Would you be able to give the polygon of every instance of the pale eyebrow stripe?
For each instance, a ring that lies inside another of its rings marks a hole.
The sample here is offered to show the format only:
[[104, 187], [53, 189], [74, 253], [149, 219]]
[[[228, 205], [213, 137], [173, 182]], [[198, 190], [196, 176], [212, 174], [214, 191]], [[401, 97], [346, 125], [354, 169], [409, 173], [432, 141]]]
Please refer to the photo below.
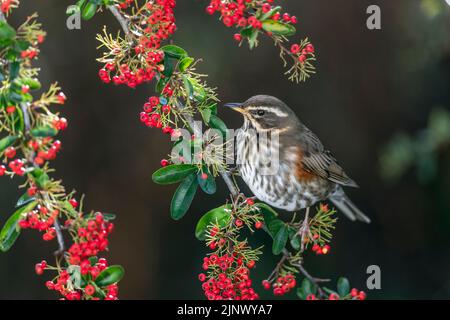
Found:
[[273, 113], [278, 116], [281, 117], [287, 117], [290, 116], [286, 113], [282, 111], [268, 107], [264, 107], [262, 106], [258, 107], [254, 106], [247, 107], [248, 110], [262, 110]]

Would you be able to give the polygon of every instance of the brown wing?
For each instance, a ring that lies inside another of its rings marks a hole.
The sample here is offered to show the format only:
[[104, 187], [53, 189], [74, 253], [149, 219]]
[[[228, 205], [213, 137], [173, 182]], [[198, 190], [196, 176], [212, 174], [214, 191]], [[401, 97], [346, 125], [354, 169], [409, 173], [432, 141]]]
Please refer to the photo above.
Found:
[[302, 153], [301, 161], [303, 170], [310, 173], [315, 174], [323, 178], [344, 186], [359, 187], [344, 171], [330, 151], [324, 149], [322, 144], [316, 135], [307, 128], [305, 126], [300, 138], [300, 145], [303, 152]]

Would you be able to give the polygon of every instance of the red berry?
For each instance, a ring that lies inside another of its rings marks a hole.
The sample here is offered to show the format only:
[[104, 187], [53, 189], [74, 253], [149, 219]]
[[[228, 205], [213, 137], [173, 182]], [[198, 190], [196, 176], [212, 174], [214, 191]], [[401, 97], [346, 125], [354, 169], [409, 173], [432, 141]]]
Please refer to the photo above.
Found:
[[309, 294], [306, 298], [306, 300], [317, 300], [316, 296], [313, 294]]
[[358, 299], [361, 300], [365, 300], [366, 298], [366, 293], [364, 291], [360, 291], [358, 295]]
[[41, 265], [40, 263], [39, 263], [35, 265], [35, 271], [37, 275], [42, 275], [44, 271], [44, 270]]
[[84, 290], [84, 292], [87, 294], [85, 295], [91, 296], [96, 292], [95, 287], [92, 285], [87, 285]]
[[333, 293], [329, 295], [328, 300], [339, 300], [339, 296], [336, 294]]
[[352, 288], [350, 293], [352, 297], [356, 297], [359, 293], [358, 289], [354, 288]]
[[72, 198], [72, 199], [69, 200], [69, 202], [73, 208], [77, 208], [78, 207], [78, 203], [77, 200]]
[[0, 168], [0, 176], [3, 176], [4, 175], [6, 171], [6, 167], [3, 165], [1, 165]]
[[243, 225], [243, 221], [239, 219], [237, 219], [235, 220], [235, 224], [237, 227], [241, 227]]
[[8, 147], [5, 151], [5, 156], [8, 158], [12, 158], [16, 156], [16, 149], [13, 147]]
[[169, 161], [165, 159], [162, 159], [160, 163], [162, 167], [164, 167], [168, 165], [169, 163]]
[[264, 228], [263, 227], [263, 223], [259, 221], [258, 220], [255, 224], [255, 228], [258, 229]]
[[321, 252], [322, 254], [326, 254], [329, 253], [330, 249], [330, 246], [328, 245], [326, 245], [322, 247]]
[[15, 112], [16, 111], [16, 107], [14, 106], [8, 106], [6, 109], [7, 113], [11, 114]]
[[202, 173], [201, 176], [202, 181], [203, 180], [207, 180], [208, 178], [208, 174], [206, 173]]
[[305, 62], [307, 58], [306, 55], [302, 54], [303, 55], [300, 55], [298, 59], [299, 59], [300, 63], [304, 63]]
[[294, 44], [290, 47], [292, 48], [290, 49], [293, 54], [297, 54], [300, 50], [300, 45], [296, 44]]
[[204, 273], [202, 273], [198, 275], [198, 279], [202, 282], [204, 282], [206, 279], [206, 277]]
[[247, 205], [254, 205], [255, 202], [254, 201], [252, 198], [247, 198], [246, 201]]
[[269, 281], [268, 280], [264, 280], [262, 283], [263, 286], [265, 290], [269, 290], [271, 287], [271, 285]]
[[242, 35], [238, 33], [234, 34], [234, 39], [238, 42], [240, 42], [242, 39]]

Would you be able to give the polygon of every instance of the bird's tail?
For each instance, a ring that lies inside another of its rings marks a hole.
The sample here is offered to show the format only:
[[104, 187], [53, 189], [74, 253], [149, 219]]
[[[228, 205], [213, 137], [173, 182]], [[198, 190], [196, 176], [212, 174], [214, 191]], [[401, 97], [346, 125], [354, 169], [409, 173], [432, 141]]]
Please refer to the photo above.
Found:
[[329, 198], [337, 208], [351, 220], [354, 221], [356, 220], [361, 221], [366, 223], [370, 223], [371, 221], [369, 217], [368, 217], [359, 209], [356, 206], [348, 197], [343, 191], [338, 193], [340, 194]]

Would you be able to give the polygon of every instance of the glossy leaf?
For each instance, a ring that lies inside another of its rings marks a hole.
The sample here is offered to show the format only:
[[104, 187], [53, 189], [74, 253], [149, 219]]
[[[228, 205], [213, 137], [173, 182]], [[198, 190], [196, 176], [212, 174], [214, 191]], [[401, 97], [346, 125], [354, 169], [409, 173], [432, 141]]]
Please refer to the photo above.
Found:
[[208, 173], [207, 174], [208, 177], [205, 179], [202, 178], [202, 174], [200, 172], [197, 176], [198, 180], [198, 183], [201, 189], [207, 194], [214, 194], [217, 190], [217, 188], [214, 176], [212, 174]]
[[0, 42], [4, 43], [5, 41], [12, 40], [16, 35], [16, 31], [5, 21], [0, 21]]
[[43, 126], [41, 127], [37, 127], [31, 130], [30, 131], [30, 135], [34, 137], [39, 137], [43, 138], [48, 137], [53, 137], [57, 135], [58, 134], [58, 130], [52, 127], [48, 126]]
[[212, 224], [217, 224], [221, 227], [226, 226], [229, 222], [231, 218], [231, 205], [225, 205], [220, 207], [213, 209], [201, 217], [196, 226], [195, 235], [198, 240], [203, 241], [206, 239], [206, 234], [208, 227]]
[[33, 177], [36, 184], [40, 189], [45, 189], [46, 186], [50, 179], [47, 173], [41, 169], [40, 168], [36, 168], [30, 172], [31, 176]]
[[317, 288], [309, 279], [305, 278], [304, 278], [301, 283], [299, 288], [297, 290], [297, 296], [301, 299], [306, 300], [307, 296], [310, 294], [316, 294], [317, 292]]
[[192, 64], [194, 61], [194, 59], [190, 57], [184, 57], [179, 63], [178, 67], [181, 72], [183, 72], [187, 70]]
[[20, 207], [35, 200], [35, 197], [28, 194], [28, 192], [26, 192], [19, 198], [16, 204], [16, 208]]
[[161, 50], [167, 55], [173, 58], [180, 60], [188, 56], [187, 52], [183, 49], [182, 48], [175, 45], [167, 45], [162, 47], [161, 46]]
[[272, 251], [274, 255], [277, 255], [281, 253], [285, 247], [288, 239], [288, 230], [287, 225], [283, 224], [275, 235], [274, 239], [273, 237], [273, 242]]
[[337, 282], [337, 289], [339, 296], [343, 297], [349, 294], [350, 290], [350, 285], [348, 279], [344, 277], [340, 277]]
[[180, 220], [187, 212], [195, 196], [198, 186], [197, 177], [195, 174], [191, 174], [184, 179], [175, 192], [171, 202], [170, 210], [171, 216], [174, 220]]
[[22, 214], [30, 211], [34, 209], [37, 203], [34, 201], [19, 209], [8, 219], [0, 232], [0, 250], [4, 252], [8, 251], [16, 241], [20, 233], [20, 228], [18, 223], [22, 217]]
[[226, 137], [227, 135], [227, 131], [228, 129], [226, 125], [220, 118], [215, 115], [211, 114], [209, 124], [211, 127], [218, 130], [222, 133], [223, 137]]
[[298, 236], [298, 231], [293, 228], [289, 228], [289, 235], [290, 243], [293, 249], [297, 250], [301, 249], [301, 240], [299, 234]]
[[269, 19], [262, 22], [262, 27], [265, 31], [270, 32], [276, 35], [286, 36], [290, 36], [295, 35], [296, 31], [296, 29], [293, 25], [274, 20]]
[[98, 6], [97, 4], [89, 2], [89, 3], [86, 4], [82, 10], [81, 17], [85, 20], [90, 20], [95, 14], [97, 10]]
[[198, 170], [198, 166], [187, 164], [173, 164], [159, 169], [153, 173], [152, 178], [153, 181], [158, 184], [165, 185], [177, 183], [181, 181], [190, 175]]
[[18, 137], [19, 136], [8, 136], [0, 140], [0, 153], [2, 152], [6, 149], [12, 145], [17, 141]]
[[278, 214], [275, 210], [265, 203], [260, 202], [256, 202], [258, 203], [255, 203], [255, 206], [259, 208], [261, 213], [263, 214], [264, 220], [264, 224], [267, 226], [269, 226], [272, 221], [276, 219], [277, 219]]
[[105, 287], [118, 282], [123, 278], [125, 272], [122, 266], [118, 265], [112, 265], [107, 268], [100, 273], [95, 280], [96, 285], [100, 287]]

